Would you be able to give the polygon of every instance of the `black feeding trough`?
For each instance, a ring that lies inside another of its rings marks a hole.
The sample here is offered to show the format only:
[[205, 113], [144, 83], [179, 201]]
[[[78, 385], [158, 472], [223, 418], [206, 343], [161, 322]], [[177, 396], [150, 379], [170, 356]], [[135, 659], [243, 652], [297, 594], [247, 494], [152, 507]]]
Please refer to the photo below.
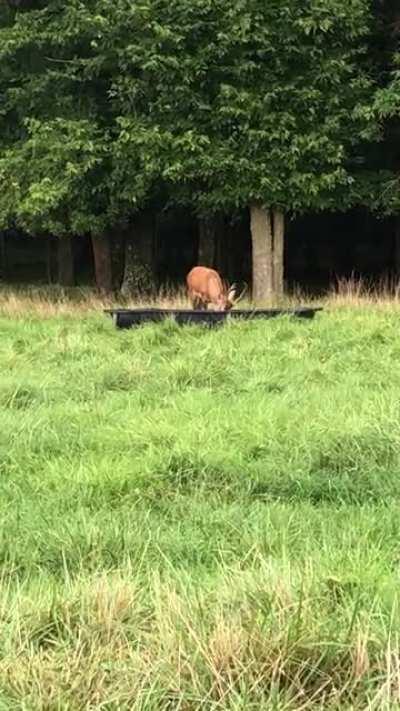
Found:
[[139, 309], [106, 309], [105, 313], [109, 314], [117, 328], [124, 329], [141, 325], [147, 323], [158, 323], [168, 318], [173, 318], [178, 325], [196, 324], [204, 324], [211, 327], [223, 323], [228, 319], [250, 320], [271, 318], [284, 315], [293, 316], [304, 319], [312, 319], [317, 311], [321, 311], [323, 307], [301, 307], [293, 309], [265, 309], [243, 310], [237, 309], [229, 311], [174, 309], [147, 308]]

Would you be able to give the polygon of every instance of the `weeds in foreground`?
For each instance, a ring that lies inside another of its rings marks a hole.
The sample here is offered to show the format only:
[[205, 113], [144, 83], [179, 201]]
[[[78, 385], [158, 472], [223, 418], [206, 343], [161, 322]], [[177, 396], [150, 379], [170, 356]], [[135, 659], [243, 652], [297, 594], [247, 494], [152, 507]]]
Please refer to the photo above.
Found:
[[122, 571], [85, 577], [36, 590], [34, 596], [21, 589], [5, 597], [11, 605], [12, 618], [8, 646], [15, 649], [0, 661], [0, 680], [10, 703], [23, 698], [26, 708], [161, 708], [271, 708], [287, 709], [310, 708], [348, 708], [353, 704], [371, 708], [395, 707], [400, 701], [398, 657], [400, 652], [397, 636], [388, 637], [377, 617], [381, 611], [377, 600], [371, 600], [371, 608], [363, 608], [338, 581], [315, 583], [312, 566], [303, 577], [260, 558], [251, 571], [222, 570], [210, 590], [180, 578], [177, 569], [165, 577], [155, 573], [147, 580], [128, 566]]

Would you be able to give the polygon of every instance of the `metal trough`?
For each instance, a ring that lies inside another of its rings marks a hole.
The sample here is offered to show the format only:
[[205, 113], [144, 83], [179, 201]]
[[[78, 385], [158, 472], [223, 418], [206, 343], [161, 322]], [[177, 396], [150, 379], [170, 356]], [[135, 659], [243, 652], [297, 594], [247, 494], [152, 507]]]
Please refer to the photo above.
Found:
[[122, 329], [141, 325], [147, 323], [158, 323], [169, 317], [174, 319], [178, 325], [195, 324], [204, 324], [211, 327], [222, 323], [229, 319], [235, 319], [250, 320], [264, 318], [271, 318], [284, 315], [294, 316], [300, 318], [310, 319], [314, 318], [316, 312], [321, 311], [323, 307], [301, 307], [294, 309], [266, 309], [244, 310], [237, 309], [226, 312], [207, 310], [169, 309], [152, 308], [134, 309], [106, 309], [105, 312], [111, 316], [116, 327]]

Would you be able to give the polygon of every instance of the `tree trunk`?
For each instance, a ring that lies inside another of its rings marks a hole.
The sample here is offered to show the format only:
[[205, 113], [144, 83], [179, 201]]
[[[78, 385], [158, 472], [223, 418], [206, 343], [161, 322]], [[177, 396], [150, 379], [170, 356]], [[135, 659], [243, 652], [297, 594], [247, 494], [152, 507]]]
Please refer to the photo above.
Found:
[[58, 239], [58, 280], [60, 285], [65, 286], [72, 286], [75, 284], [74, 267], [73, 240], [69, 237], [63, 237]]
[[95, 272], [95, 277], [96, 285], [100, 292], [106, 294], [111, 292], [113, 287], [112, 280], [112, 268], [110, 242], [109, 235], [107, 234], [92, 234], [91, 238], [94, 258]]
[[203, 217], [198, 220], [199, 241], [198, 256], [198, 264], [202, 266], [211, 267], [215, 267], [217, 231], [217, 220], [212, 217]]
[[125, 249], [125, 263], [124, 276], [121, 290], [122, 296], [138, 296], [147, 295], [153, 291], [154, 287], [154, 221], [153, 216], [147, 213], [143, 213], [136, 217], [126, 236]]
[[250, 210], [250, 218], [252, 245], [253, 291], [253, 301], [258, 302], [270, 300], [273, 296], [282, 296], [284, 288], [284, 214], [279, 210], [271, 210], [258, 205], [251, 205]]
[[251, 205], [250, 210], [251, 233], [252, 239], [252, 254], [253, 284], [252, 293], [254, 302], [261, 302], [271, 298], [274, 290], [273, 267], [273, 242], [271, 214], [269, 210], [264, 208], [259, 205]]
[[273, 258], [274, 280], [274, 292], [277, 297], [282, 296], [284, 291], [284, 214], [279, 210], [274, 210], [273, 215]]

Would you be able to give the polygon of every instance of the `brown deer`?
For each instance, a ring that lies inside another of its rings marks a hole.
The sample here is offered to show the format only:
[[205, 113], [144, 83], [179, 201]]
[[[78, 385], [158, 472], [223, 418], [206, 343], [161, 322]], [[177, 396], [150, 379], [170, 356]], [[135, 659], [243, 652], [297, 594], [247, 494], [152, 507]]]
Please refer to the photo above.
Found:
[[229, 311], [239, 299], [235, 300], [236, 286], [235, 284], [228, 286], [221, 278], [216, 270], [210, 268], [199, 266], [195, 266], [188, 274], [186, 278], [188, 293], [193, 309], [203, 310], [207, 309], [208, 304], [212, 304], [215, 310], [220, 311]]

